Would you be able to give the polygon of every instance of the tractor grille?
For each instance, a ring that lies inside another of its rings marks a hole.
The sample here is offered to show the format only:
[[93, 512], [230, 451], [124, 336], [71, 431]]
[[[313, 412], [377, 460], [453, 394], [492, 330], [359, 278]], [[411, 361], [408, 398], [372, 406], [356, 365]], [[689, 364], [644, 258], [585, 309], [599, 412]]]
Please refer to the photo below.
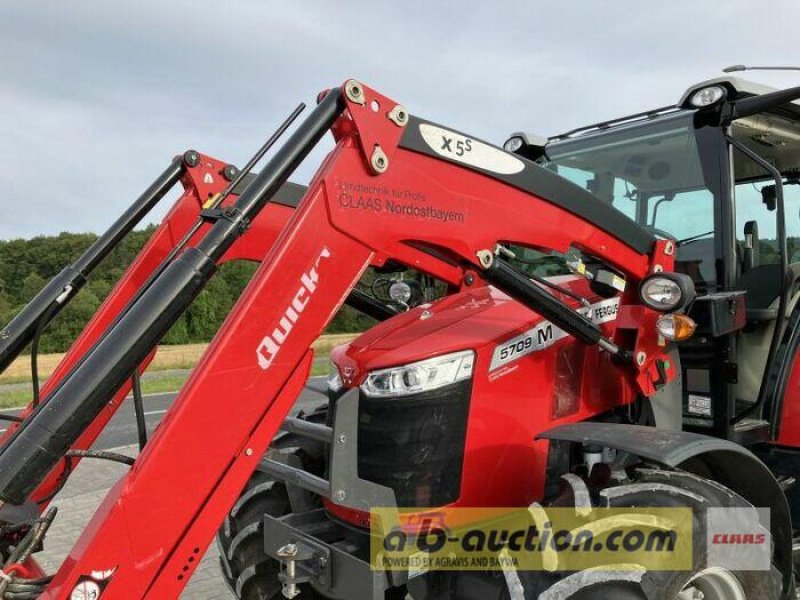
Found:
[[394, 489], [399, 507], [439, 507], [453, 502], [459, 498], [467, 423], [472, 383], [468, 380], [428, 392], [400, 398], [371, 398], [361, 393], [359, 405], [358, 447], [358, 473], [360, 478]]

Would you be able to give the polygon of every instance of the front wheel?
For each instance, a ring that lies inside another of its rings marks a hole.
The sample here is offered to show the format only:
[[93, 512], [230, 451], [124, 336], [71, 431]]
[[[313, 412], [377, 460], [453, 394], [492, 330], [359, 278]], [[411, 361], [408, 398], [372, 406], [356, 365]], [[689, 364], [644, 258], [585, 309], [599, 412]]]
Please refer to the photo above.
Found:
[[[263, 522], [265, 516], [280, 517], [291, 513], [292, 509], [286, 485], [257, 470], [248, 482], [217, 535], [217, 541], [220, 552], [220, 564], [223, 576], [234, 595], [241, 600], [283, 600], [282, 587], [278, 577], [280, 566], [278, 562], [267, 555], [264, 546]], [[324, 454], [322, 443], [282, 431], [275, 439], [270, 448], [271, 452], [289, 454], [308, 471], [321, 476], [324, 469]], [[323, 600], [323, 596], [307, 585], [301, 585], [302, 600]], [[327, 409], [322, 409], [302, 418], [318, 423], [325, 423]]]

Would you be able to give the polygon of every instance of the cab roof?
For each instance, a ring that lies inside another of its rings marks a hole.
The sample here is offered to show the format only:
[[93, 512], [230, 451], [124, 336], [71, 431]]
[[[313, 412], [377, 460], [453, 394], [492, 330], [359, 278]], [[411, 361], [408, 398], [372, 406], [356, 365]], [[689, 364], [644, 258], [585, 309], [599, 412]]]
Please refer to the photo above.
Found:
[[[517, 136], [522, 137], [526, 143], [538, 146], [543, 146], [547, 143], [561, 141], [569, 138], [601, 132], [614, 128], [654, 119], [658, 117], [683, 111], [688, 112], [696, 110], [688, 105], [688, 101], [692, 94], [703, 88], [715, 85], [721, 85], [727, 88], [730, 99], [760, 95], [776, 91], [777, 88], [733, 76], [722, 76], [701, 81], [690, 86], [685, 90], [676, 104], [661, 107], [626, 116], [581, 127], [546, 138], [532, 133], [524, 132], [515, 132], [512, 137]], [[800, 100], [792, 103], [792, 109], [796, 108], [796, 114], [791, 116], [800, 120]]]

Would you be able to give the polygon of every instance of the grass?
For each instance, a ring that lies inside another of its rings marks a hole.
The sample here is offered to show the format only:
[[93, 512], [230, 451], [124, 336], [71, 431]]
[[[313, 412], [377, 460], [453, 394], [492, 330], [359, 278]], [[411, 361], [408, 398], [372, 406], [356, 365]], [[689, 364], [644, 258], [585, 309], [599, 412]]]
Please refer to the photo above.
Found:
[[31, 393], [30, 389], [13, 389], [15, 390], [0, 391], [0, 409], [15, 408], [27, 405], [31, 400]]
[[[153, 361], [148, 368], [148, 372], [185, 369], [193, 368], [207, 347], [207, 344], [187, 344], [189, 345], [160, 346]], [[30, 382], [30, 356], [22, 356], [13, 362], [0, 376], [0, 385]], [[327, 356], [334, 347], [353, 339], [358, 334], [331, 334], [321, 336], [312, 345], [317, 357]], [[64, 357], [64, 353], [39, 355], [39, 370], [42, 381], [48, 377]]]
[[[155, 358], [147, 370], [148, 376], [141, 380], [144, 395], [178, 391], [188, 377], [188, 370], [195, 366], [206, 348], [207, 344], [193, 344], [178, 346], [160, 346]], [[21, 386], [8, 384], [30, 383], [30, 358], [26, 356], [18, 359], [0, 376], [0, 409], [13, 408], [27, 405], [31, 399], [32, 389], [30, 385]], [[312, 369], [312, 376], [326, 375], [328, 371], [327, 358], [332, 348], [354, 338], [356, 334], [336, 334], [322, 336], [314, 343], [315, 359]], [[65, 354], [49, 354], [39, 356], [40, 375], [43, 382], [49, 376]], [[186, 373], [165, 373], [159, 376], [159, 371], [174, 371], [185, 369]]]

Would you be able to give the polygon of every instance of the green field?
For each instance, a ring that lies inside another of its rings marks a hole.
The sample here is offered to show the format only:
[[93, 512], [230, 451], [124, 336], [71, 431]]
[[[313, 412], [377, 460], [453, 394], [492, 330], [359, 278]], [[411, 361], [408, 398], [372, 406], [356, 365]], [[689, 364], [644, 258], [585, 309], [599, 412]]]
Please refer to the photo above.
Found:
[[[176, 391], [182, 386], [205, 348], [205, 345], [196, 345], [162, 347], [142, 380], [143, 391], [144, 395]], [[32, 395], [29, 370], [29, 357], [24, 357], [15, 362], [0, 378], [0, 409], [25, 406], [30, 402]], [[333, 347], [355, 336], [332, 335], [321, 337], [315, 345], [315, 359], [311, 376], [325, 375], [328, 371], [328, 355]], [[40, 361], [43, 381], [49, 375], [64, 355], [56, 355], [43, 355]]]

